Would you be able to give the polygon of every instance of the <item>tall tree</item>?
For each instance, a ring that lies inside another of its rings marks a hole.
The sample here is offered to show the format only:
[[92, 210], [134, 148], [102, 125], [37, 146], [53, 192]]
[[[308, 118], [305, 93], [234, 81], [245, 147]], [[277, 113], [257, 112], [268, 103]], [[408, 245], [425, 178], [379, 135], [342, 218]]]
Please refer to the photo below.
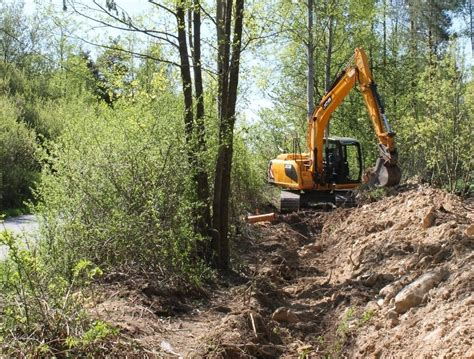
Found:
[[307, 26], [308, 30], [307, 53], [308, 68], [307, 77], [307, 116], [310, 117], [314, 109], [314, 79], [315, 75], [314, 66], [314, 50], [313, 27], [313, 6], [314, 0], [308, 0], [307, 7], [307, 19], [308, 23]]
[[[242, 43], [244, 8], [244, 0], [217, 0], [215, 20], [203, 7], [199, 0], [188, 1], [177, 0], [173, 9], [160, 1], [148, 0], [159, 10], [176, 19], [176, 32], [148, 27], [126, 15], [114, 0], [107, 1], [104, 7], [94, 0], [95, 6], [110, 19], [106, 21], [100, 18], [94, 18], [87, 6], [81, 10], [73, 0], [69, 0], [73, 10], [92, 21], [124, 31], [138, 31], [162, 43], [177, 52], [179, 59], [178, 64], [170, 59], [158, 59], [178, 66], [182, 85], [184, 109], [185, 137], [188, 161], [194, 173], [195, 191], [201, 209], [196, 217], [197, 229], [205, 235], [212, 225], [212, 237], [211, 246], [215, 254], [214, 264], [221, 269], [228, 268], [230, 255], [229, 238], [229, 202], [230, 196], [233, 147], [233, 133], [236, 117], [236, 109], [241, 53], [243, 48]], [[206, 150], [206, 131], [204, 123], [205, 112], [203, 72], [201, 53], [201, 11], [216, 24], [217, 42], [217, 54], [216, 65], [217, 69], [218, 139], [217, 157], [215, 166], [214, 187], [212, 202], [212, 219], [210, 209], [210, 196], [207, 172], [201, 156]], [[135, 55], [143, 56], [128, 50]]]
[[[217, 0], [217, 7], [216, 26], [218, 46], [217, 68], [218, 72], [218, 105], [219, 127], [219, 140], [215, 174], [213, 205], [213, 227], [218, 236], [214, 236], [213, 245], [214, 250], [217, 255], [217, 266], [221, 269], [228, 269], [230, 259], [229, 230], [229, 206], [233, 149], [233, 134], [235, 122], [237, 94], [239, 75], [244, 12], [244, 0], [235, 0], [235, 10], [233, 0]], [[230, 30], [233, 19], [233, 31]]]
[[470, 30], [471, 46], [471, 50], [474, 55], [474, 29], [473, 14], [474, 0], [470, 0], [469, 5], [470, 24]]
[[[190, 28], [186, 29], [185, 12], [186, 14], [185, 1], [178, 1], [176, 7], [177, 29], [177, 33], [180, 61], [180, 70], [183, 94], [185, 113], [184, 117], [185, 123], [185, 131], [188, 159], [191, 166], [195, 169], [194, 178], [196, 185], [196, 189], [197, 197], [200, 203], [200, 210], [198, 211], [197, 222], [198, 230], [204, 235], [206, 234], [210, 225], [209, 192], [208, 175], [204, 168], [202, 156], [206, 148], [204, 117], [205, 112], [201, 63], [201, 21], [200, 17], [201, 5], [199, 0], [194, 0], [192, 8], [188, 11], [193, 16], [193, 21], [188, 24]], [[187, 41], [187, 33], [193, 34], [189, 40], [192, 51], [192, 56], [195, 92], [193, 97], [193, 84], [191, 74], [191, 66], [189, 60], [189, 52]], [[196, 111], [194, 111], [193, 105], [194, 99], [196, 103]]]

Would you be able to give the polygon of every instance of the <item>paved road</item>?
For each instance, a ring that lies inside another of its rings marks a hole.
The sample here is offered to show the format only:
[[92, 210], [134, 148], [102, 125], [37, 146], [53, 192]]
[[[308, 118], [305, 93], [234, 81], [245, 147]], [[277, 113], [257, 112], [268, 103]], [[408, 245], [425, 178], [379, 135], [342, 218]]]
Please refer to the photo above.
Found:
[[[25, 215], [6, 219], [4, 223], [0, 223], [0, 231], [5, 229], [12, 232], [16, 234], [23, 234], [30, 238], [35, 237], [38, 229], [38, 224], [35, 215]], [[4, 246], [0, 246], [0, 260], [5, 259], [7, 254], [7, 248]]]

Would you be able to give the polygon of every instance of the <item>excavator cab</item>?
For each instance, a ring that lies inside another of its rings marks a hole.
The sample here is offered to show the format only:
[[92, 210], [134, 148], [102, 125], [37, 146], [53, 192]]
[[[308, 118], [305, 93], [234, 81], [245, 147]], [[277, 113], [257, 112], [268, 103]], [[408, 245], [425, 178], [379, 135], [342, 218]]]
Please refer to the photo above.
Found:
[[325, 146], [325, 153], [323, 163], [326, 183], [335, 184], [359, 184], [361, 181], [363, 166], [361, 148], [360, 144], [356, 139], [345, 137], [332, 137], [324, 140]]

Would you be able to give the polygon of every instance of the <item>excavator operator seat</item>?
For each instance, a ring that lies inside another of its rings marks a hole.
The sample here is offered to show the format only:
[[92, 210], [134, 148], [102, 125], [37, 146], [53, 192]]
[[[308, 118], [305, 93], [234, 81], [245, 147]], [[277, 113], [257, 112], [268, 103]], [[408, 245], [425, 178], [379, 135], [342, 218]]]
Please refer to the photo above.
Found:
[[362, 170], [362, 157], [360, 145], [358, 141], [354, 139], [345, 137], [335, 137], [324, 140], [325, 145], [324, 170], [326, 183], [344, 184], [357, 183], [361, 182]]

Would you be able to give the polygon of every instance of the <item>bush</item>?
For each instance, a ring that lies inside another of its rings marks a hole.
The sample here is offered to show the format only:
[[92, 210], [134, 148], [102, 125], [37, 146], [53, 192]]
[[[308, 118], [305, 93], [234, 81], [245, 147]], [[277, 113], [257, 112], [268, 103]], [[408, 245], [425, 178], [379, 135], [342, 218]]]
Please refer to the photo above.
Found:
[[63, 133], [55, 143], [50, 143], [44, 158], [49, 165], [45, 166], [42, 183], [37, 193], [42, 202], [35, 208], [42, 214], [43, 232], [54, 260], [63, 273], [67, 273], [78, 260], [84, 258], [96, 263], [105, 270], [116, 269], [142, 271], [157, 271], [171, 278], [181, 277], [187, 281], [197, 280], [203, 269], [195, 253], [196, 244], [200, 239], [194, 232], [192, 221], [194, 201], [191, 185], [191, 172], [188, 167], [183, 137], [182, 118], [173, 98], [164, 97], [153, 101], [145, 98], [127, 104], [122, 100], [114, 104], [114, 108], [98, 105], [94, 108], [83, 105], [65, 112], [65, 127]]
[[232, 173], [232, 191], [231, 214], [235, 219], [240, 215], [247, 211], [253, 212], [257, 209], [269, 204], [271, 200], [266, 180], [267, 172], [268, 160], [260, 160], [259, 154], [254, 152], [250, 151], [246, 142], [246, 138], [239, 133], [234, 136], [234, 149]]
[[87, 298], [81, 291], [82, 287], [90, 282], [93, 278], [102, 272], [88, 261], [81, 260], [74, 266], [72, 280], [68, 281], [65, 277], [57, 275], [47, 258], [38, 254], [37, 248], [26, 248], [24, 238], [17, 238], [7, 232], [0, 232], [0, 244], [9, 247], [9, 258], [0, 264], [0, 346], [2, 355], [20, 357], [26, 354], [35, 357], [45, 357], [85, 352], [93, 350], [97, 343], [117, 334], [117, 330], [100, 321], [91, 321], [84, 309]]
[[25, 124], [17, 122], [18, 112], [12, 101], [5, 97], [0, 97], [0, 208], [6, 208], [19, 207], [23, 206], [23, 202], [31, 198], [31, 188], [38, 178], [39, 170], [38, 164], [35, 158], [36, 146], [35, 133], [31, 130], [27, 128]]

